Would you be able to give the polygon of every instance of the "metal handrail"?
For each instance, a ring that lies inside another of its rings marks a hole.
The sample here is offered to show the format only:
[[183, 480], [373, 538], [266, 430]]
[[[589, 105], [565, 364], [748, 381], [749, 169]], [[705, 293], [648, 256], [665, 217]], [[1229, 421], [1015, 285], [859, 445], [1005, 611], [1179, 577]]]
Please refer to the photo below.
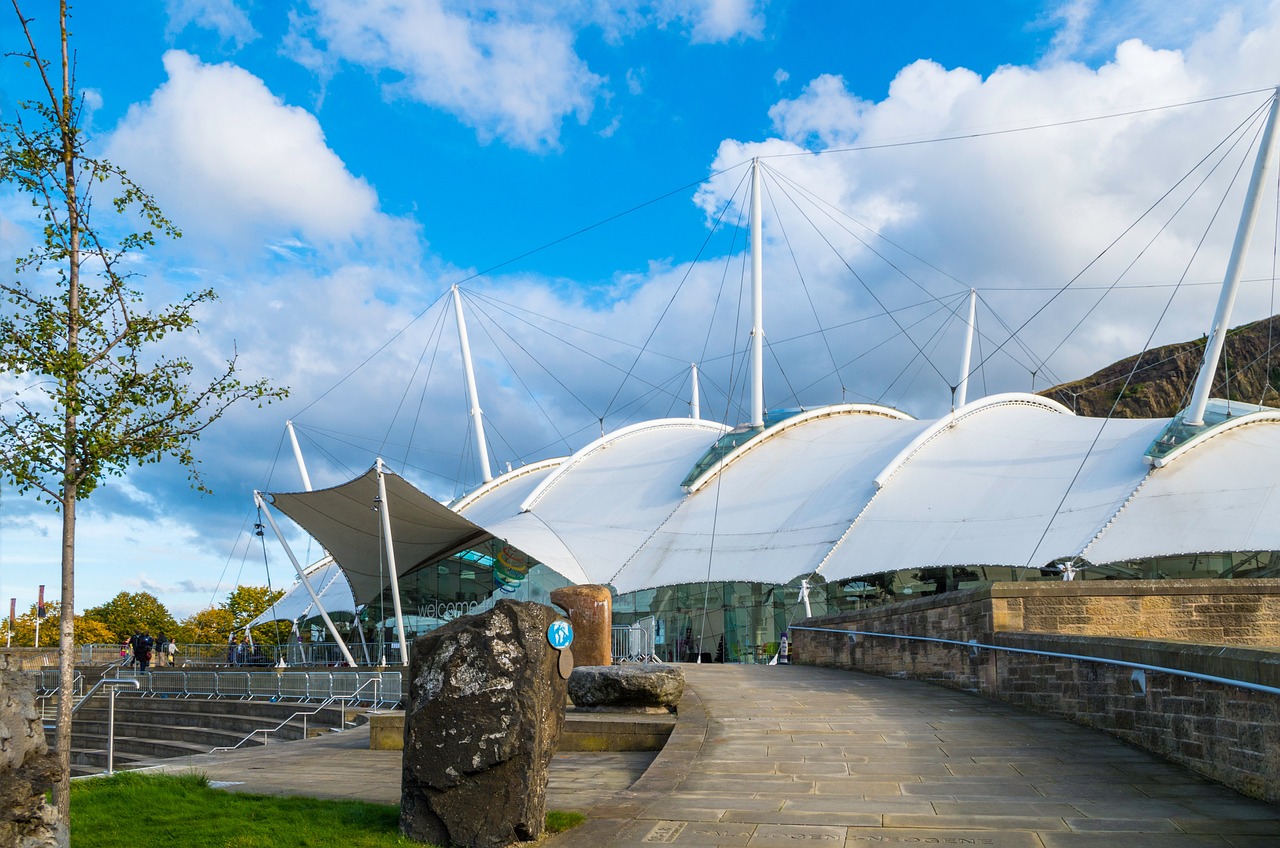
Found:
[[72, 716], [103, 686], [109, 687], [109, 698], [107, 740], [107, 763], [106, 774], [112, 774], [114, 762], [114, 739], [115, 701], [120, 685], [131, 685], [136, 689], [140, 688], [140, 682], [135, 678], [107, 678], [103, 677], [91, 687], [71, 709]]
[[[270, 671], [209, 671], [160, 669], [136, 676], [142, 683], [142, 696], [171, 696], [181, 698], [197, 696], [253, 700], [257, 699], [315, 701], [330, 697], [351, 700], [364, 700], [357, 694], [372, 689], [372, 707], [381, 708], [388, 697], [400, 701], [401, 672], [358, 670], [327, 672], [300, 672], [277, 669]], [[354, 685], [354, 689], [346, 690], [345, 682]], [[340, 679], [351, 676], [357, 679], [344, 681]], [[290, 682], [301, 684], [291, 689]]]
[[851, 635], [890, 638], [938, 643], [963, 647], [975, 651], [984, 649], [1067, 659], [1113, 665], [1140, 670], [1174, 675], [1276, 695], [1280, 695], [1280, 688], [1249, 682], [1184, 670], [1114, 659], [1083, 655], [980, 643], [975, 640], [963, 641], [930, 637], [828, 628], [799, 626], [793, 625], [788, 629], [832, 633], [843, 633]]
[[[221, 746], [211, 749], [209, 753], [215, 753], [236, 750], [249, 741], [257, 734], [262, 733], [266, 743], [266, 735], [278, 731], [296, 718], [303, 717], [303, 739], [307, 738], [307, 729], [306, 718], [315, 715], [338, 701], [355, 700], [355, 696], [368, 684], [374, 684], [374, 698], [372, 702], [376, 705], [379, 701], [377, 690], [381, 682], [380, 678], [372, 678], [357, 686], [351, 695], [341, 696], [331, 696], [310, 711], [297, 711], [273, 728], [266, 729], [260, 728], [253, 731], [233, 746]], [[343, 721], [345, 727], [345, 714]]]

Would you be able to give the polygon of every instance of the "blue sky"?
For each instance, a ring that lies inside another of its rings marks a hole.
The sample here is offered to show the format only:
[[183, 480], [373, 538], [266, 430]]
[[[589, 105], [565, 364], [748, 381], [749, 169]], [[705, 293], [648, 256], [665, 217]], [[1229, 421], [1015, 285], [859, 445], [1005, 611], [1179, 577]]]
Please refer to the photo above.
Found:
[[[290, 400], [265, 409], [236, 408], [197, 448], [214, 495], [191, 493], [181, 468], [161, 464], [110, 482], [81, 511], [77, 606], [146, 588], [182, 616], [220, 599], [238, 583], [291, 582], [287, 560], [252, 537], [251, 490], [300, 488], [282, 429], [295, 418], [316, 485], [331, 485], [383, 458], [440, 499], [476, 485], [454, 329], [440, 296], [463, 280], [492, 452], [499, 464], [562, 454], [638, 417], [687, 414], [687, 363], [697, 361], [706, 376], [704, 414], [736, 423], [743, 332], [740, 309], [742, 162], [767, 155], [768, 405], [864, 400], [893, 403], [920, 417], [946, 411], [960, 336], [951, 314], [971, 284], [982, 292], [988, 354], [1003, 341], [999, 322], [1017, 326], [1045, 307], [1019, 338], [1031, 353], [990, 358], [969, 396], [1077, 378], [1142, 347], [1203, 333], [1213, 306], [1209, 286], [1185, 286], [1159, 320], [1172, 281], [1207, 282], [1220, 273], [1235, 213], [1199, 236], [1226, 184], [1162, 230], [1161, 247], [1089, 262], [1280, 84], [1280, 6], [1274, 3], [1039, 2], [897, 3], [738, 0], [401, 2], [174, 0], [128, 7], [86, 2], [73, 9], [73, 38], [93, 145], [153, 192], [185, 236], [148, 253], [142, 268], [156, 297], [213, 284], [222, 295], [183, 350], [211, 369], [235, 347], [246, 371], [292, 387]], [[40, 582], [57, 597], [57, 516], [6, 488], [0, 491], [0, 597], [29, 605]], [[1265, 216], [1236, 323], [1270, 314], [1274, 209]], [[0, 254], [13, 256], [33, 226], [22, 200], [0, 193]], [[0, 106], [8, 115], [33, 82], [16, 60], [3, 60]], [[51, 3], [26, 4], [50, 52]], [[813, 223], [822, 219], [848, 243], [837, 258]], [[1081, 293], [1050, 301], [1052, 292], [1089, 266]], [[1129, 288], [1094, 305], [1099, 287], [1122, 277]], [[1033, 132], [996, 132], [1133, 113]], [[5, 17], [0, 33], [11, 50], [19, 31]], [[914, 142], [961, 134], [973, 138], [939, 145]], [[860, 223], [821, 212], [828, 200]]]

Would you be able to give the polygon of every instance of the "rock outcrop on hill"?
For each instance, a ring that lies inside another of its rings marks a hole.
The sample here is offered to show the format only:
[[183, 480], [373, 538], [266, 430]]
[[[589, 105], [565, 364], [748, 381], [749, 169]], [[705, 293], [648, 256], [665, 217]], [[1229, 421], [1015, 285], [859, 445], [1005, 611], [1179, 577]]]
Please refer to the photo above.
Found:
[[[1141, 354], [1139, 367], [1125, 389], [1125, 382], [1139, 357], [1130, 357], [1115, 363], [1083, 379], [1053, 387], [1039, 394], [1058, 401], [1082, 416], [1132, 418], [1172, 417], [1188, 404], [1203, 354], [1205, 338], [1163, 346]], [[1229, 333], [1211, 395], [1249, 403], [1280, 407], [1280, 315], [1232, 329]]]

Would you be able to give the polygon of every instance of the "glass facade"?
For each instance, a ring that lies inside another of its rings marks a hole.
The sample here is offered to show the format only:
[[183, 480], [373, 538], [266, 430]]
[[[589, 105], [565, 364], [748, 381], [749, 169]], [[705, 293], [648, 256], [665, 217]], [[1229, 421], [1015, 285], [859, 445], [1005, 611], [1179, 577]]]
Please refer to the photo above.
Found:
[[[819, 575], [778, 584], [747, 582], [688, 583], [622, 594], [614, 596], [613, 625], [631, 625], [652, 616], [655, 622], [654, 647], [659, 661], [677, 662], [763, 663], [778, 653], [781, 637], [790, 625], [808, 617], [855, 610], [1001, 582], [1061, 581], [1068, 562], [1034, 569], [1005, 566], [937, 567], [894, 570], [829, 583]], [[408, 640], [457, 617], [489, 609], [499, 598], [550, 603], [549, 592], [571, 582], [545, 566], [495, 538], [474, 547], [418, 567], [400, 578], [401, 604]], [[1280, 552], [1266, 551], [1171, 557], [1098, 565], [1077, 562], [1073, 579], [1280, 578]], [[351, 650], [367, 662], [397, 662], [394, 607], [388, 585], [381, 595], [364, 604], [359, 613], [360, 628], [351, 632]], [[803, 598], [807, 583], [808, 613]]]

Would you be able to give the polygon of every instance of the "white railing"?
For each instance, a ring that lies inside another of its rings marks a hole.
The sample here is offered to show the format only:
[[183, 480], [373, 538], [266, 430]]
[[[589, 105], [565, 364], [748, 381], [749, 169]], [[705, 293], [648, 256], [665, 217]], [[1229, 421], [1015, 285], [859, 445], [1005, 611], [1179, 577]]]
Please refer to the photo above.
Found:
[[[270, 736], [301, 717], [302, 738], [307, 739], [307, 720], [335, 703], [361, 700], [361, 691], [367, 688], [371, 689], [371, 697], [362, 698], [376, 704], [379, 696], [378, 689], [383, 681], [378, 677], [370, 677], [357, 687], [350, 696], [331, 696], [311, 709], [297, 711], [274, 727], [265, 729], [255, 729], [235, 745], [212, 748], [210, 753], [222, 752], [236, 750], [261, 734], [264, 745]], [[345, 728], [345, 716], [342, 721]]]
[[616, 625], [612, 627], [612, 657], [615, 664], [631, 662], [658, 662], [655, 640], [656, 628], [656, 619], [652, 615], [628, 625]]
[[332, 699], [356, 703], [367, 703], [377, 709], [398, 704], [402, 696], [401, 672], [338, 670], [332, 672], [277, 670], [257, 671], [192, 670], [162, 669], [145, 673], [124, 671], [120, 676], [138, 681], [142, 697], [207, 698], [231, 698], [241, 700], [293, 701], [312, 702]]

